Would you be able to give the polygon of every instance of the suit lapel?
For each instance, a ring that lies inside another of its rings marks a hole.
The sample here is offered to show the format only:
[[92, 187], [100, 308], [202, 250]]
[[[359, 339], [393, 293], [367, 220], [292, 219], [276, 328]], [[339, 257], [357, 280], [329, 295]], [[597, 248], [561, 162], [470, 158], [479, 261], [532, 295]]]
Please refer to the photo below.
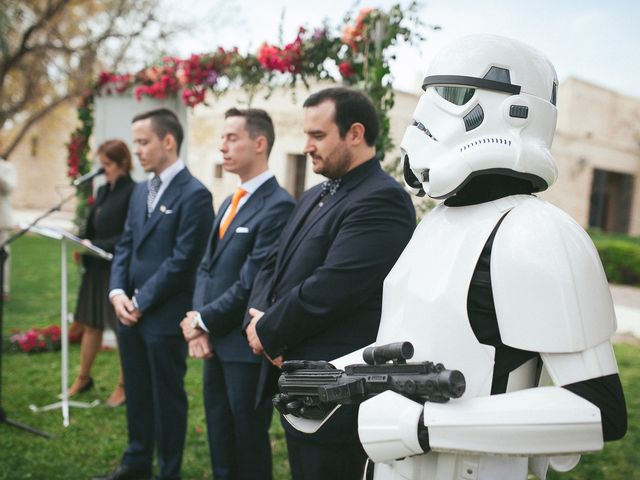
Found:
[[276, 260], [275, 272], [279, 272], [282, 264], [290, 245], [299, 233], [300, 229], [303, 228], [301, 224], [313, 208], [317, 205], [320, 189], [318, 188], [316, 193], [310, 194], [301, 200], [298, 207], [294, 210], [294, 214], [290, 219], [285, 227], [285, 229], [282, 233], [280, 238], [283, 239], [278, 246], [278, 250]]
[[[252, 194], [244, 205], [240, 209], [229, 225], [223, 239], [219, 238], [219, 222], [217, 222], [216, 228], [214, 233], [216, 236], [216, 242], [215, 247], [211, 261], [211, 266], [215, 262], [227, 245], [232, 241], [236, 234], [235, 229], [238, 225], [241, 225], [247, 222], [262, 209], [266, 198], [273, 192], [277, 184], [274, 176], [273, 177], [264, 183]], [[227, 198], [225, 210], [221, 210], [222, 214], [221, 219], [231, 200]]]
[[[335, 207], [339, 203], [346, 197], [349, 190], [345, 188], [338, 190], [335, 194], [324, 197], [323, 201], [323, 205], [315, 215], [307, 221], [303, 219], [304, 223], [298, 231], [288, 240], [286, 249], [283, 252], [282, 258], [276, 268], [276, 279], [279, 278], [280, 273], [286, 266], [288, 262], [304, 238], [306, 238], [315, 225]], [[305, 209], [308, 215], [310, 210], [317, 207], [317, 201], [313, 201], [310, 208]]]
[[137, 249], [141, 243], [143, 229], [147, 220], [146, 217], [146, 201], [148, 193], [148, 186], [147, 182], [139, 184], [142, 185], [134, 191], [133, 195], [137, 197], [131, 199], [130, 206], [132, 210], [131, 214], [135, 218], [134, 227], [136, 234], [134, 237], [134, 249]]
[[[189, 174], [187, 168], [185, 168], [177, 174], [159, 199], [150, 217], [143, 224], [142, 230], [138, 245], [142, 244], [149, 234], [151, 233], [167, 210], [170, 210], [174, 206], [176, 199], [180, 197], [182, 184], [188, 179]], [[144, 208], [143, 208], [145, 217], [146, 215], [146, 198], [145, 196]], [[148, 186], [144, 191], [148, 194]]]
[[209, 240], [207, 253], [206, 253], [205, 257], [207, 260], [209, 268], [212, 264], [216, 249], [220, 241], [219, 236], [219, 230], [222, 219], [231, 202], [231, 197], [227, 197], [223, 202], [220, 207], [218, 214], [215, 219], [212, 231]]

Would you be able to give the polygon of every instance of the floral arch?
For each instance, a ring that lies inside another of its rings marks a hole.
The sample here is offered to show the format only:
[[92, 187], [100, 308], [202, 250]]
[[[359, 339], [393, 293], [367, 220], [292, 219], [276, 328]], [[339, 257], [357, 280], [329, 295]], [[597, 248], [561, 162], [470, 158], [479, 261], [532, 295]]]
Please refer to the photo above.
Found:
[[[404, 9], [398, 4], [385, 11], [368, 8], [361, 9], [355, 18], [347, 14], [341, 27], [333, 29], [326, 23], [321, 27], [310, 29], [301, 26], [294, 40], [282, 47], [263, 43], [256, 53], [243, 54], [236, 48], [228, 50], [220, 48], [210, 53], [194, 55], [188, 58], [165, 57], [159, 62], [134, 73], [119, 74], [103, 71], [82, 97], [78, 107], [79, 126], [72, 134], [68, 144], [68, 176], [74, 179], [90, 170], [89, 144], [92, 131], [94, 98], [99, 95], [132, 94], [138, 99], [144, 96], [161, 99], [178, 94], [186, 106], [192, 107], [205, 102], [207, 91], [219, 96], [230, 88], [241, 86], [251, 98], [261, 89], [269, 90], [279, 85], [288, 84], [294, 87], [299, 81], [308, 86], [308, 79], [326, 80], [333, 79], [363, 91], [372, 99], [380, 117], [381, 131], [376, 146], [381, 158], [393, 148], [388, 113], [395, 103], [389, 64], [393, 57], [389, 48], [402, 42], [413, 43], [423, 39], [417, 30], [421, 24], [417, 17], [418, 4], [414, 2]], [[79, 209], [83, 209], [88, 192], [79, 189]]]

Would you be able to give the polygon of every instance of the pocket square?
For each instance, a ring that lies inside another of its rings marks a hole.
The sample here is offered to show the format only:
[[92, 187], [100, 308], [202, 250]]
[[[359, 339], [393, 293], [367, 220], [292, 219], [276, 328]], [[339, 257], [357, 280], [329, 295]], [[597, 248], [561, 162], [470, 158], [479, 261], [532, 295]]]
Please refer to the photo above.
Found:
[[249, 233], [249, 229], [246, 227], [237, 227], [235, 231], [237, 233]]

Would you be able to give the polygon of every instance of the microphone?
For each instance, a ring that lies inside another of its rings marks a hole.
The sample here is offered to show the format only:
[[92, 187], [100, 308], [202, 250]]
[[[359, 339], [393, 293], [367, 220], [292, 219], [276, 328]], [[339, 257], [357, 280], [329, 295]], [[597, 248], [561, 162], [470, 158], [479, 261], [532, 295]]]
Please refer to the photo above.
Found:
[[73, 187], [77, 187], [91, 180], [95, 177], [104, 173], [104, 168], [101, 167], [101, 168], [85, 174], [75, 179], [72, 183]]

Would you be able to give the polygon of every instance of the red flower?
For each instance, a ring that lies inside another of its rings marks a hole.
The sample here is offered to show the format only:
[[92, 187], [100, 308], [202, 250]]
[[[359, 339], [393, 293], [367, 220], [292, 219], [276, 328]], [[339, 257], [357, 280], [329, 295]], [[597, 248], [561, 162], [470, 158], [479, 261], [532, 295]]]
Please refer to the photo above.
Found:
[[46, 343], [42, 335], [38, 333], [34, 328], [28, 331], [18, 339], [18, 345], [23, 351], [28, 353], [42, 350], [46, 347]]
[[198, 104], [203, 102], [205, 97], [205, 90], [201, 88], [192, 90], [188, 89], [183, 90], [182, 95], [182, 99], [185, 105], [192, 107]]
[[[104, 71], [100, 73], [96, 88], [103, 94], [111, 95], [114, 91], [117, 93], [122, 93], [128, 89], [133, 81], [133, 76], [129, 74], [120, 75]], [[84, 96], [93, 94], [90, 91]]]
[[77, 165], [71, 165], [68, 172], [68, 176], [75, 179], [78, 175], [79, 174], [79, 170]]
[[61, 330], [59, 326], [55, 325], [44, 328], [30, 328], [27, 332], [14, 334], [10, 338], [11, 343], [18, 346], [22, 351], [29, 353], [43, 351], [49, 348], [58, 349], [60, 345], [61, 337]]
[[55, 325], [50, 326], [43, 329], [39, 329], [40, 333], [53, 344], [59, 343], [61, 338], [61, 330], [59, 326]]
[[341, 77], [347, 78], [351, 77], [355, 72], [355, 71], [351, 63], [347, 61], [344, 61], [340, 63], [338, 67], [341, 75], [343, 76]]
[[98, 84], [99, 87], [111, 81], [111, 75], [110, 73], [106, 71], [102, 71], [99, 75]]
[[264, 43], [263, 43], [257, 54], [257, 58], [262, 67], [270, 71], [277, 71], [281, 73], [289, 72], [292, 73], [299, 73], [301, 69], [302, 57], [302, 40], [301, 36], [304, 31], [302, 28], [294, 41], [286, 45], [283, 49]]
[[140, 101], [143, 94], [147, 87], [143, 86], [139, 86], [134, 89], [134, 95], [137, 101]]

